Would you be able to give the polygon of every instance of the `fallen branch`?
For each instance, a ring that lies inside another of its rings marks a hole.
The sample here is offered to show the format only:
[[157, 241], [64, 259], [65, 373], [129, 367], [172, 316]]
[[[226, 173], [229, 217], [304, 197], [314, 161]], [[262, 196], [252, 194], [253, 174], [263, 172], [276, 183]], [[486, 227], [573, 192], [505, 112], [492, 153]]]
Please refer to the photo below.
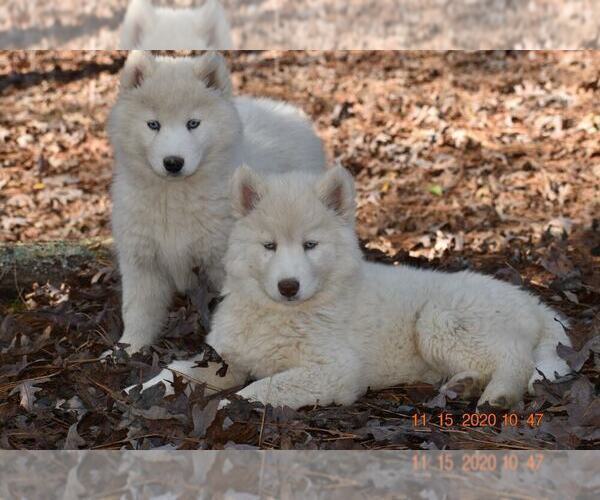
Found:
[[60, 284], [66, 277], [94, 263], [105, 260], [107, 264], [112, 260], [111, 251], [111, 240], [59, 241], [29, 244], [6, 244], [0, 245], [0, 295], [4, 298], [10, 298], [18, 296], [21, 290], [28, 287], [35, 282], [42, 284], [49, 282], [56, 285]]

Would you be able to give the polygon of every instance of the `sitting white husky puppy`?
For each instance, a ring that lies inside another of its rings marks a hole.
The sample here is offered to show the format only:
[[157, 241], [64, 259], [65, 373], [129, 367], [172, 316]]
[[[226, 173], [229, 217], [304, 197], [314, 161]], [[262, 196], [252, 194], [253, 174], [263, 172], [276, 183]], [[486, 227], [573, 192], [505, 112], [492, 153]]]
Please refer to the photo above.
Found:
[[148, 52], [137, 51], [130, 54], [122, 73], [120, 94], [109, 119], [109, 133], [115, 154], [115, 169], [112, 189], [113, 203], [112, 227], [123, 284], [123, 308], [124, 332], [121, 342], [130, 344], [129, 351], [134, 352], [158, 339], [174, 291], [185, 292], [195, 283], [193, 270], [196, 266], [206, 273], [214, 289], [220, 291], [224, 278], [223, 258], [232, 224], [229, 183], [235, 168], [244, 162], [256, 167], [269, 164], [269, 171], [282, 172], [294, 169], [325, 171], [324, 148], [305, 115], [293, 106], [265, 99], [231, 96], [231, 82], [224, 59], [216, 52], [193, 58], [154, 57]]
[[[351, 404], [369, 388], [377, 390], [399, 384], [421, 381], [433, 383], [449, 378], [446, 388], [463, 387], [469, 392], [484, 391], [478, 402], [507, 408], [520, 400], [529, 383], [541, 377], [536, 368], [552, 379], [569, 371], [567, 364], [555, 354], [557, 343], [571, 344], [557, 320], [558, 314], [530, 294], [511, 285], [473, 272], [442, 273], [403, 266], [396, 267], [364, 262], [354, 230], [354, 190], [352, 177], [339, 166], [320, 176], [298, 172], [264, 178], [244, 166], [234, 175], [232, 200], [238, 219], [231, 233], [225, 261], [227, 273], [222, 302], [217, 309], [207, 341], [229, 365], [229, 375], [219, 381], [214, 368], [194, 368], [194, 361], [179, 361], [169, 367], [220, 388], [242, 384], [249, 378], [257, 380], [237, 393], [250, 400], [295, 408], [318, 403]], [[166, 370], [145, 385], [172, 378]]]
[[128, 50], [133, 49], [163, 50], [172, 49], [219, 49], [224, 50], [232, 48], [230, 29], [224, 9], [218, 0], [208, 0], [199, 8], [180, 8], [154, 7], [150, 0], [132, 0], [129, 5], [121, 29], [121, 35], [120, 48]]

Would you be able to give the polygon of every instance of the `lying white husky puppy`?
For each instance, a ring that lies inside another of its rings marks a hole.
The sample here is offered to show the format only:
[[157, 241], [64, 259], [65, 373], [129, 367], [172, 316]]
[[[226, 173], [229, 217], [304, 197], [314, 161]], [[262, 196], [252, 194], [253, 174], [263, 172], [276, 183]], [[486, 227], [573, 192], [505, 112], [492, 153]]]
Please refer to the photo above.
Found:
[[154, 57], [148, 52], [137, 51], [130, 55], [122, 73], [120, 94], [109, 119], [109, 133], [115, 154], [115, 166], [112, 190], [113, 201], [112, 228], [123, 284], [123, 306], [124, 332], [120, 342], [130, 344], [129, 351], [133, 352], [157, 340], [174, 291], [184, 293], [195, 285], [193, 269], [197, 267], [206, 273], [214, 289], [220, 291], [224, 277], [223, 259], [232, 222], [229, 184], [235, 168], [244, 162], [267, 171], [280, 172], [296, 169], [325, 171], [325, 160], [322, 144], [305, 115], [293, 106], [265, 99], [231, 96], [231, 80], [224, 60], [219, 54], [209, 53], [193, 58]]
[[171, 49], [219, 49], [224, 50], [232, 48], [230, 29], [224, 9], [218, 0], [207, 0], [205, 4], [198, 8], [181, 8], [155, 7], [150, 0], [132, 0], [129, 5], [121, 29], [120, 49], [146, 49], [150, 50]]
[[[556, 354], [557, 343], [571, 345], [554, 311], [539, 302], [538, 298], [507, 283], [472, 272], [447, 273], [364, 262], [354, 230], [354, 191], [352, 177], [339, 166], [320, 176], [299, 172], [264, 178], [247, 168], [238, 169], [233, 180], [233, 205], [238, 219], [231, 234], [225, 260], [227, 275], [223, 293], [225, 297], [217, 310], [207, 342], [228, 362], [230, 374], [220, 381], [213, 368], [193, 368], [194, 361], [180, 361], [169, 367], [218, 387], [236, 386], [251, 378], [257, 380], [237, 393], [250, 400], [296, 408], [317, 403], [351, 404], [369, 388], [377, 390], [398, 384], [422, 381], [431, 383], [449, 379], [445, 387], [461, 386], [472, 392], [484, 389], [479, 402], [507, 408], [520, 400], [528, 385], [540, 376], [536, 368], [551, 379], [570, 370]], [[145, 385], [171, 378], [167, 370]]]

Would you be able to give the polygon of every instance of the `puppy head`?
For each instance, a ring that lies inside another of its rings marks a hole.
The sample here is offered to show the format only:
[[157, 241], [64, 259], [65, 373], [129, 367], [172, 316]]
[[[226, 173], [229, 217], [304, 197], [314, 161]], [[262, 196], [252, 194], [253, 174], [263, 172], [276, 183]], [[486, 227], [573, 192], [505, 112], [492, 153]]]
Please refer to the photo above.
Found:
[[218, 168], [217, 163], [225, 164], [228, 160], [217, 162], [241, 138], [241, 122], [231, 100], [231, 80], [223, 57], [218, 53], [210, 52], [198, 57], [186, 58], [156, 57], [147, 51], [132, 51], [122, 72], [119, 98], [113, 109], [109, 123], [109, 133], [116, 150], [128, 156], [125, 163], [133, 168], [152, 172], [162, 178], [170, 180], [182, 179], [208, 168]]
[[240, 282], [254, 290], [271, 302], [293, 307], [333, 294], [347, 276], [355, 272], [361, 261], [361, 256], [354, 230], [354, 190], [352, 176], [342, 167], [333, 168], [321, 176], [298, 171], [264, 178], [247, 167], [241, 167], [235, 172], [232, 182], [232, 209], [237, 221], [232, 232], [225, 261], [230, 283]]

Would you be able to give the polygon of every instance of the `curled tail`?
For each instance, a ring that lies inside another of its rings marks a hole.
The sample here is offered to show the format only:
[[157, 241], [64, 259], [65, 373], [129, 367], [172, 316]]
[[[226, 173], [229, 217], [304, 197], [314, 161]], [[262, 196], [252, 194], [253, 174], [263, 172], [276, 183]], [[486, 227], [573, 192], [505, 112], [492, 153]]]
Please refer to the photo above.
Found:
[[529, 381], [528, 388], [530, 393], [534, 393], [533, 386], [534, 382], [545, 378], [552, 381], [571, 372], [571, 370], [566, 361], [559, 357], [557, 353], [557, 347], [559, 343], [567, 346], [571, 346], [571, 342], [565, 331], [565, 327], [568, 327], [568, 322], [553, 310], [549, 309], [544, 315], [543, 320], [543, 328], [539, 342], [533, 352], [535, 364], [535, 369]]

